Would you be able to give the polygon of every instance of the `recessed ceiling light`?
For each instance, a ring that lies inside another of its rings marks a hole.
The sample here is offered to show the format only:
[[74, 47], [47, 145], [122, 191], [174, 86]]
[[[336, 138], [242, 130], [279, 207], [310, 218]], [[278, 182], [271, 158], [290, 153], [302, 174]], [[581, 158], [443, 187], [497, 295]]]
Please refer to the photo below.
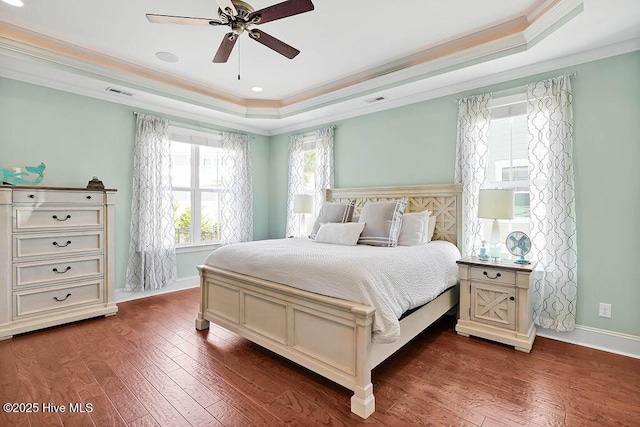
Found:
[[251, 90], [255, 92], [261, 92], [264, 90], [260, 87], [254, 86], [256, 87], [252, 87]]
[[24, 6], [24, 3], [20, 0], [1, 0], [8, 4], [13, 6], [20, 7]]
[[179, 58], [175, 55], [169, 52], [157, 52], [156, 55], [157, 58], [165, 62], [173, 63], [178, 62]]

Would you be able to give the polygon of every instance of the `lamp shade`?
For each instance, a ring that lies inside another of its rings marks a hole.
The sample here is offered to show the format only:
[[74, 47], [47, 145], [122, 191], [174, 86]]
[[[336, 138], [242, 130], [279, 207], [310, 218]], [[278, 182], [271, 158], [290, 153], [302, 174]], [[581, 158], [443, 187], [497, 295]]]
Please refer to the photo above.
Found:
[[481, 189], [479, 192], [478, 215], [479, 218], [490, 219], [512, 219], [514, 211], [514, 193], [512, 189]]
[[310, 195], [298, 194], [294, 196], [294, 213], [313, 213], [313, 197]]

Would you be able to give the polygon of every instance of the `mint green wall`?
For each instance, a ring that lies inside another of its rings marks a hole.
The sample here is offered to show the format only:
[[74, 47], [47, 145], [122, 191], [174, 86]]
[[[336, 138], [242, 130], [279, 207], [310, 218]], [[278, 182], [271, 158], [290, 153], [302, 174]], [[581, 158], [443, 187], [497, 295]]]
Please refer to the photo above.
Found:
[[[456, 99], [467, 95], [507, 90], [559, 74], [580, 73], [572, 80], [575, 122], [575, 168], [579, 258], [577, 324], [640, 336], [640, 282], [633, 263], [640, 258], [640, 228], [637, 224], [640, 210], [640, 172], [637, 164], [640, 156], [640, 52], [627, 54], [471, 91], [342, 121], [337, 124], [335, 136], [335, 183], [337, 187], [435, 183], [452, 182], [454, 173], [457, 108]], [[270, 137], [270, 211], [269, 234], [272, 238], [284, 236], [286, 217], [287, 160], [288, 134]], [[612, 319], [604, 319], [597, 316], [599, 302], [612, 303]]]
[[[116, 248], [115, 253], [116, 287], [124, 287], [129, 243], [129, 228], [132, 186], [132, 173], [135, 131], [135, 117], [130, 107], [7, 79], [0, 77], [0, 167], [21, 167], [27, 165], [46, 164], [45, 177], [41, 185], [84, 187], [94, 175], [99, 177], [107, 187], [117, 189], [116, 222]], [[253, 134], [250, 144], [254, 187], [254, 238], [261, 239], [268, 237], [268, 202], [269, 146], [267, 137]], [[201, 263], [209, 251], [178, 254], [178, 277], [194, 276], [198, 274], [195, 266]], [[214, 127], [183, 119], [178, 120], [191, 126]], [[164, 115], [170, 119], [179, 119]]]
[[[579, 234], [578, 324], [640, 336], [640, 286], [632, 262], [640, 258], [640, 228], [636, 225], [640, 204], [640, 174], [637, 164], [640, 152], [640, 51], [493, 86], [342, 121], [336, 129], [336, 185], [341, 187], [451, 182], [453, 178], [457, 109], [455, 99], [466, 95], [510, 89], [554, 75], [578, 71], [579, 75], [572, 79], [575, 117], [575, 169]], [[43, 162], [47, 164], [43, 185], [84, 187], [94, 174], [108, 186], [119, 190], [116, 220], [116, 284], [123, 286], [127, 260], [135, 119], [130, 107], [0, 78], [0, 166], [21, 166]], [[252, 135], [251, 146], [254, 187], [254, 238], [259, 239], [285, 236], [288, 134], [271, 137]], [[178, 255], [179, 277], [190, 277], [209, 251]], [[598, 302], [612, 303], [612, 319], [598, 318]]]

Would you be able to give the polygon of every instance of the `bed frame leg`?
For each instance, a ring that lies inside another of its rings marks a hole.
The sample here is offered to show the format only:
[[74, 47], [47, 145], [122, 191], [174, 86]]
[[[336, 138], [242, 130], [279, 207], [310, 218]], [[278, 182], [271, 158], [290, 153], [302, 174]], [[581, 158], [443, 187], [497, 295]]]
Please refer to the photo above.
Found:
[[207, 320], [201, 317], [198, 317], [195, 322], [195, 326], [197, 330], [201, 330], [208, 329], [210, 324], [211, 323]]
[[373, 386], [370, 382], [365, 388], [356, 387], [354, 395], [351, 398], [351, 411], [355, 414], [364, 419], [368, 418], [375, 410], [375, 398], [373, 394]]

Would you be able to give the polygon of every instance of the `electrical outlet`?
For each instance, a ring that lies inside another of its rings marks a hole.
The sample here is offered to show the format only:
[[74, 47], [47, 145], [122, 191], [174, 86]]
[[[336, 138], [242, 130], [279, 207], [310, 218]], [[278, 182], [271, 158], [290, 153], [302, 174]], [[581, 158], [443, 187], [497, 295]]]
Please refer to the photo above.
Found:
[[600, 303], [599, 306], [599, 316], [602, 317], [607, 318], [611, 318], [611, 304], [604, 303]]

